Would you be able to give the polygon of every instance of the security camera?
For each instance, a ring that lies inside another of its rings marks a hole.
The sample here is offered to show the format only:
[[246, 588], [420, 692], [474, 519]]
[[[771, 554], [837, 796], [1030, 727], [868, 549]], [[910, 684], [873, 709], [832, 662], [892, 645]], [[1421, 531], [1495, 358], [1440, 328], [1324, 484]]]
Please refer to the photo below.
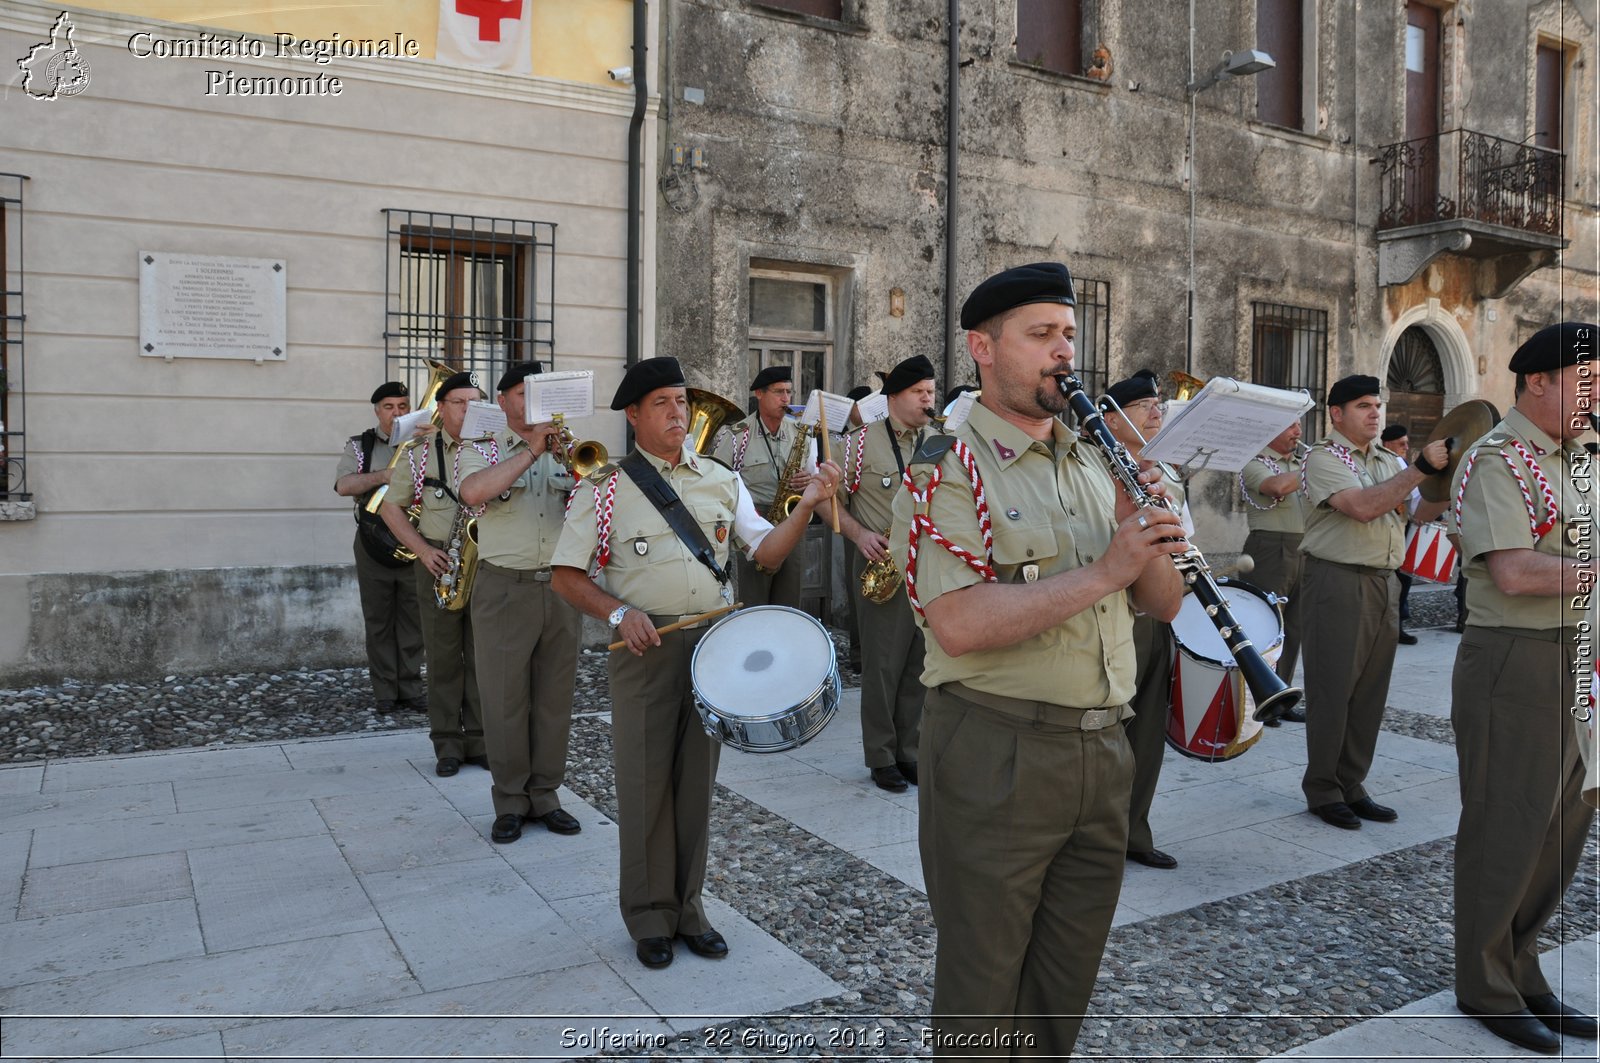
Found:
[[621, 66], [608, 69], [607, 73], [610, 79], [617, 82], [625, 84], [633, 84], [633, 74], [631, 66]]

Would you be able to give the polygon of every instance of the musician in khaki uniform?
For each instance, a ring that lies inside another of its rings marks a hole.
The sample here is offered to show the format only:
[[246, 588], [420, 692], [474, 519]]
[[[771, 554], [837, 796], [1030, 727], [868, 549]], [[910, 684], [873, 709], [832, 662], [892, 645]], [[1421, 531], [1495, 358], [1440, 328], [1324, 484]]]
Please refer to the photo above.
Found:
[[1596, 356], [1597, 327], [1590, 323], [1568, 322], [1544, 328], [1517, 349], [1508, 366], [1516, 374], [1515, 407], [1488, 434], [1469, 447], [1456, 471], [1449, 517], [1468, 574], [1469, 620], [1455, 659], [1452, 706], [1462, 803], [1455, 853], [1455, 987], [1458, 1006], [1505, 1040], [1551, 1054], [1562, 1047], [1557, 1034], [1595, 1039], [1596, 1021], [1562, 1003], [1539, 968], [1539, 938], [1574, 878], [1594, 814], [1580, 797], [1584, 774], [1571, 712], [1587, 688], [1593, 665], [1583, 668], [1581, 688], [1574, 680], [1581, 659], [1579, 630], [1595, 575], [1593, 459], [1576, 441], [1594, 404], [1590, 387]]
[[[455, 776], [463, 762], [487, 768], [469, 609], [446, 610], [436, 607], [435, 580], [449, 569], [445, 546], [457, 521], [461, 431], [469, 402], [482, 397], [471, 372], [460, 372], [444, 380], [436, 394], [443, 424], [436, 436], [409, 450], [405, 461], [395, 466], [379, 513], [396, 537], [416, 555], [418, 563], [412, 565], [426, 657], [430, 732], [438, 776]], [[404, 510], [412, 505], [421, 509], [414, 527]]]
[[[1283, 431], [1240, 471], [1238, 478], [1249, 530], [1242, 552], [1253, 560], [1247, 581], [1288, 601], [1283, 608], [1284, 640], [1274, 671], [1286, 684], [1291, 683], [1299, 657], [1302, 632], [1301, 598], [1304, 557], [1300, 550], [1305, 528], [1305, 495], [1302, 473], [1305, 453], [1301, 445], [1302, 427], [1298, 419]], [[1279, 727], [1281, 721], [1305, 723], [1305, 709], [1298, 705], [1266, 724]]]
[[[800, 539], [817, 503], [832, 494], [841, 472], [830, 462], [809, 484], [793, 515], [775, 529], [759, 515], [739, 477], [685, 444], [689, 413], [682, 371], [674, 358], [651, 358], [630, 367], [615, 395], [611, 409], [625, 410], [638, 446], [620, 465], [602, 469], [577, 488], [553, 561], [555, 591], [583, 613], [607, 620], [626, 647], [612, 652], [609, 662], [615, 783], [619, 815], [620, 910], [642, 964], [661, 968], [673, 962], [673, 937], [682, 937], [692, 952], [712, 959], [727, 955], [727, 942], [708, 922], [701, 899], [710, 811], [719, 747], [705, 732], [694, 705], [689, 663], [706, 623], [665, 632], [657, 629], [716, 608], [726, 599], [726, 565], [735, 540], [768, 567], [776, 567]], [[699, 541], [691, 548], [634, 480], [634, 475], [677, 496]], [[588, 575], [598, 560], [600, 584]]]
[[[398, 707], [414, 710], [426, 709], [422, 669], [424, 647], [411, 563], [396, 563], [375, 555], [388, 552], [367, 540], [358, 529], [353, 547], [365, 632], [365, 643], [376, 712], [391, 713]], [[334, 489], [338, 495], [355, 499], [357, 517], [373, 492], [389, 481], [388, 469], [397, 441], [390, 439], [395, 420], [410, 411], [409, 391], [404, 383], [393, 381], [380, 385], [370, 396], [378, 425], [348, 440], [338, 464]]]
[[[1174, 645], [1171, 625], [1141, 612], [1134, 617], [1133, 636], [1136, 660], [1135, 693], [1130, 705], [1134, 715], [1125, 724], [1135, 763], [1129, 811], [1128, 859], [1151, 868], [1166, 870], [1177, 868], [1177, 858], [1155, 847], [1149, 817], [1166, 749], [1166, 733], [1170, 707]], [[1155, 374], [1146, 372], [1112, 385], [1099, 405], [1108, 427], [1142, 469], [1154, 469], [1171, 503], [1180, 516], [1185, 535], [1192, 535], [1193, 527], [1186, 501], [1186, 490], [1179, 473], [1168, 464], [1144, 460], [1141, 447], [1161, 429], [1166, 405], [1159, 398]]]
[[[1393, 575], [1404, 557], [1404, 520], [1395, 512], [1425, 475], [1439, 475], [1449, 458], [1444, 440], [1429, 445], [1412, 467], [1406, 467], [1375, 442], [1383, 423], [1379, 380], [1355, 374], [1337, 381], [1329, 390], [1327, 404], [1332, 426], [1329, 436], [1312, 447], [1304, 463], [1307, 515], [1301, 549], [1304, 554], [1305, 682], [1317, 705], [1306, 721], [1308, 764], [1301, 784], [1310, 811], [1332, 826], [1358, 830], [1363, 819], [1391, 823], [1399, 814], [1371, 799], [1363, 784], [1372, 761], [1384, 711], [1398, 637], [1398, 584]], [[1443, 504], [1424, 503], [1417, 512], [1421, 521], [1442, 512]]]
[[[938, 932], [933, 1013], [935, 1055], [967, 1057], [1003, 1051], [1064, 1057], [1071, 1052], [1093, 985], [1123, 878], [1132, 755], [1122, 726], [1133, 691], [1132, 607], [1170, 622], [1179, 607], [1182, 581], [1169, 556], [1186, 550], [1175, 513], [1137, 509], [1106, 474], [1104, 461], [1055, 417], [1067, 407], [1060, 383], [1073, 367], [1076, 298], [1066, 266], [1043, 263], [1009, 270], [980, 283], [961, 309], [969, 351], [983, 373], [983, 397], [954, 435], [931, 440], [910, 467], [917, 493], [898, 496], [891, 539], [927, 640], [923, 680], [927, 687], [919, 762], [920, 845], [928, 895]], [[984, 546], [983, 517], [993, 524], [992, 550]], [[913, 518], [917, 529], [914, 565], [907, 554]], [[984, 486], [976, 493], [968, 463]], [[936, 466], [941, 484], [928, 495]]]
[[[718, 434], [714, 452], [717, 459], [739, 474], [751, 496], [758, 513], [767, 517], [802, 429], [799, 421], [787, 412], [793, 399], [792, 368], [784, 364], [763, 368], [752, 381], [751, 390], [756, 398], [757, 410]], [[770, 604], [799, 607], [804, 575], [803, 555], [769, 572], [741, 555], [736, 562], [739, 599], [747, 606]], [[812, 439], [802, 449], [799, 463], [786, 485], [788, 493], [801, 494], [815, 469], [816, 442]]]
[[576, 818], [561, 808], [557, 791], [565, 776], [580, 628], [579, 615], [552, 591], [550, 565], [574, 479], [546, 449], [554, 425], [525, 422], [525, 378], [541, 371], [537, 362], [510, 366], [497, 384], [498, 401], [507, 418], [507, 430], [461, 450], [461, 498], [466, 505], [486, 507], [477, 520], [480, 559], [471, 601], [476, 663], [496, 817], [490, 834], [493, 841], [506, 844], [520, 838], [522, 822], [537, 820], [555, 834], [576, 834], [581, 828]]
[[889, 538], [894, 498], [903, 491], [905, 465], [922, 443], [936, 393], [933, 366], [924, 355], [904, 359], [883, 378], [883, 393], [887, 396], [888, 418], [849, 433], [842, 442], [848, 508], [840, 513], [841, 531], [856, 548], [849, 552], [849, 593], [855, 602], [858, 630], [862, 649], [861, 724], [864, 759], [876, 786], [898, 794], [917, 782], [917, 751], [925, 690], [921, 682], [925, 643], [904, 593], [898, 587], [886, 602], [873, 602], [859, 595], [860, 577], [870, 562], [889, 557]]

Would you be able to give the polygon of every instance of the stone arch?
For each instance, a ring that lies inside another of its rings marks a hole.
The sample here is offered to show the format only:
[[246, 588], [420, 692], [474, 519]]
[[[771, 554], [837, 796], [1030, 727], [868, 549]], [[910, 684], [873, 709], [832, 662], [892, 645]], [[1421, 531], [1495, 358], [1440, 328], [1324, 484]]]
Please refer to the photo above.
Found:
[[1444, 411], [1448, 412], [1461, 402], [1478, 396], [1479, 390], [1474, 358], [1466, 336], [1453, 316], [1442, 309], [1437, 299], [1429, 299], [1425, 303], [1404, 312], [1391, 324], [1384, 337], [1382, 349], [1382, 359], [1376, 374], [1380, 380], [1386, 380], [1391, 359], [1402, 334], [1413, 326], [1422, 328], [1433, 341], [1439, 354], [1444, 378]]

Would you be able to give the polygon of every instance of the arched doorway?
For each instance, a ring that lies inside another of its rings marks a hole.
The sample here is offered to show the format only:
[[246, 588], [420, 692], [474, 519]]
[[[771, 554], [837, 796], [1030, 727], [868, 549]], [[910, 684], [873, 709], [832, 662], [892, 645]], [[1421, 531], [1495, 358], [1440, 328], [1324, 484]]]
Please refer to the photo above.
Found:
[[1388, 364], [1386, 384], [1389, 396], [1385, 417], [1386, 423], [1404, 423], [1415, 448], [1427, 437], [1443, 415], [1445, 392], [1444, 371], [1439, 351], [1426, 329], [1413, 325], [1401, 334]]

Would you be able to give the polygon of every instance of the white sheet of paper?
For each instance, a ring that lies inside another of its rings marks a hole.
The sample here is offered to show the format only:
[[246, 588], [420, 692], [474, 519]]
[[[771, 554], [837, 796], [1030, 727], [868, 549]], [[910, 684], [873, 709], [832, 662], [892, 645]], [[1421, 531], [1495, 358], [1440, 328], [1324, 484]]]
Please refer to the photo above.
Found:
[[863, 425], [872, 424], [888, 418], [887, 396], [881, 391], [870, 394], [856, 403], [856, 409]]
[[462, 430], [462, 439], [477, 439], [503, 431], [507, 424], [506, 416], [496, 402], [474, 400], [469, 403]]
[[392, 430], [391, 441], [397, 443], [401, 443], [412, 438], [417, 427], [430, 421], [434, 412], [433, 407], [425, 407], [402, 416], [395, 420]]
[[1238, 472], [1275, 437], [1315, 404], [1302, 392], [1266, 387], [1222, 377], [1213, 377], [1192, 400], [1172, 406], [1162, 428], [1143, 449], [1143, 457], [1190, 467], [1190, 471], [1204, 470]]
[[594, 373], [590, 371], [570, 371], [566, 372], [539, 374], [525, 378], [525, 417], [528, 424], [539, 424], [553, 420], [556, 414], [561, 414], [568, 421], [591, 416], [594, 411]]
[[847, 420], [854, 403], [846, 397], [817, 389], [812, 392], [803, 411], [798, 418], [803, 425], [816, 426], [819, 422], [821, 409], [825, 406], [828, 431], [835, 434], [845, 430]]
[[978, 399], [978, 394], [973, 391], [967, 391], [958, 396], [952, 404], [950, 412], [946, 417], [942, 431], [946, 434], [953, 432], [964, 424], [968, 419], [974, 406]]

